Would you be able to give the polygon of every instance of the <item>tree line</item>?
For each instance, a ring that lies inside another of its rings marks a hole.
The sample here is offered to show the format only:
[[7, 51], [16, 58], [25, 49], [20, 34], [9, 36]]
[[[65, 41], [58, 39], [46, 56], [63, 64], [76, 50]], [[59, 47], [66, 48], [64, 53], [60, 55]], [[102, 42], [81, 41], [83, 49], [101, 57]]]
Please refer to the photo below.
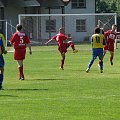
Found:
[[96, 13], [117, 13], [117, 21], [118, 31], [120, 31], [120, 0], [96, 0]]

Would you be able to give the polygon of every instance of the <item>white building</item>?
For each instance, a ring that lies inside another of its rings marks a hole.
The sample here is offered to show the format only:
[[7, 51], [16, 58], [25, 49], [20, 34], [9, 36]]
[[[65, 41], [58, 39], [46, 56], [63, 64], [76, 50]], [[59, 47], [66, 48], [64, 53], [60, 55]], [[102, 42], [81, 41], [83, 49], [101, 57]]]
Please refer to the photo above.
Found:
[[65, 27], [65, 32], [66, 34], [71, 36], [75, 42], [83, 41], [85, 40], [89, 40], [89, 37], [92, 35], [94, 27], [96, 26], [96, 17], [91, 15], [81, 15], [83, 16], [77, 15], [68, 15], [64, 17], [60, 16], [58, 18], [58, 13], [63, 15], [66, 14], [88, 14], [95, 13], [95, 6], [96, 0], [70, 0], [70, 1], [67, 6], [64, 6], [62, 0], [0, 0], [0, 18], [1, 20], [5, 20], [8, 22], [7, 31], [6, 33], [5, 29], [6, 27], [5, 22], [1, 21], [0, 24], [0, 30], [1, 30], [8, 35], [6, 36], [8, 39], [15, 30], [16, 29], [12, 26], [16, 26], [17, 23], [18, 25], [19, 20], [18, 18], [19, 14], [53, 14], [51, 15], [56, 14], [57, 16], [45, 17], [22, 17], [21, 21], [20, 21], [24, 26], [25, 30], [29, 36], [33, 41], [40, 42], [49, 38], [57, 33], [59, 27]]

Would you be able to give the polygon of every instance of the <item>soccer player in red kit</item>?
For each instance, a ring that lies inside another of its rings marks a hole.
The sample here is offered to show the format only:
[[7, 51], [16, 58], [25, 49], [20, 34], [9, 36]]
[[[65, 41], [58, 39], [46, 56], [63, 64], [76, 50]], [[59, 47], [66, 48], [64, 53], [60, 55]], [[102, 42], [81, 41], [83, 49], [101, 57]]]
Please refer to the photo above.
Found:
[[14, 59], [17, 61], [19, 74], [19, 80], [24, 80], [23, 65], [23, 60], [25, 59], [26, 51], [26, 47], [28, 47], [31, 55], [32, 53], [30, 43], [30, 41], [27, 35], [23, 32], [22, 31], [22, 25], [18, 24], [16, 27], [16, 31], [12, 36], [10, 39], [10, 43], [13, 45], [14, 49]]
[[[60, 69], [63, 70], [64, 70], [64, 66], [65, 56], [66, 51], [67, 53], [67, 49], [70, 45], [71, 46], [73, 50], [73, 54], [74, 53], [78, 52], [78, 50], [76, 50], [74, 45], [72, 41], [71, 42], [71, 38], [64, 35], [64, 28], [60, 28], [59, 31], [59, 33], [51, 38], [48, 42], [44, 43], [47, 44], [52, 41], [57, 41], [58, 45], [58, 49], [60, 53], [62, 58], [61, 57], [61, 62]], [[68, 42], [64, 42], [67, 40], [70, 40]]]
[[110, 53], [110, 62], [112, 66], [113, 64], [114, 50], [114, 46], [115, 40], [117, 36], [117, 35], [116, 31], [117, 27], [114, 23], [112, 26], [112, 29], [107, 31], [107, 32], [104, 33], [105, 38], [106, 42], [106, 44], [104, 48], [104, 55], [103, 53], [104, 57], [107, 51], [107, 49]]

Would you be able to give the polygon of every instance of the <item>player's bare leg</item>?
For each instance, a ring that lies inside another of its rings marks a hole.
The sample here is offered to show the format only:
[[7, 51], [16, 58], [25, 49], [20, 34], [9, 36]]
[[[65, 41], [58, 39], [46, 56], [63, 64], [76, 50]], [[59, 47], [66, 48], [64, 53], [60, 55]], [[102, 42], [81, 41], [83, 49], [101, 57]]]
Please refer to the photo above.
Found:
[[61, 59], [62, 57], [61, 62], [60, 69], [63, 70], [64, 70], [64, 65], [65, 57], [65, 53], [61, 53]]
[[68, 45], [71, 46], [71, 47], [73, 51], [73, 53], [77, 53], [78, 51], [79, 50], [75, 49], [74, 43], [72, 41], [68, 41]]
[[19, 73], [19, 80], [24, 80], [23, 67], [23, 60], [17, 60], [18, 67]]
[[110, 64], [113, 65], [113, 62], [114, 52], [110, 51]]

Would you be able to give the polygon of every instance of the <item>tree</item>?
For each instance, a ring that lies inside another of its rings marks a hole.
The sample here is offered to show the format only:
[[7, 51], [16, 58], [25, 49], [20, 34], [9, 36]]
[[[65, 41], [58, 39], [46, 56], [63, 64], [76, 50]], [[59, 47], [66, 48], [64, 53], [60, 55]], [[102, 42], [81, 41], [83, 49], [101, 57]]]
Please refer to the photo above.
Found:
[[[96, 13], [117, 13], [117, 24], [119, 25], [120, 23], [120, 0], [96, 0]], [[118, 25], [117, 30], [118, 31], [120, 31], [120, 28]]]
[[107, 13], [116, 12], [117, 10], [117, 2], [112, 0], [106, 1], [108, 0], [96, 0], [96, 12], [99, 13]]
[[108, 4], [104, 1], [98, 0], [96, 0], [96, 12], [99, 13], [109, 13], [110, 12], [110, 8]]
[[96, 0], [96, 13], [117, 13], [117, 30], [120, 31], [120, 0]]

